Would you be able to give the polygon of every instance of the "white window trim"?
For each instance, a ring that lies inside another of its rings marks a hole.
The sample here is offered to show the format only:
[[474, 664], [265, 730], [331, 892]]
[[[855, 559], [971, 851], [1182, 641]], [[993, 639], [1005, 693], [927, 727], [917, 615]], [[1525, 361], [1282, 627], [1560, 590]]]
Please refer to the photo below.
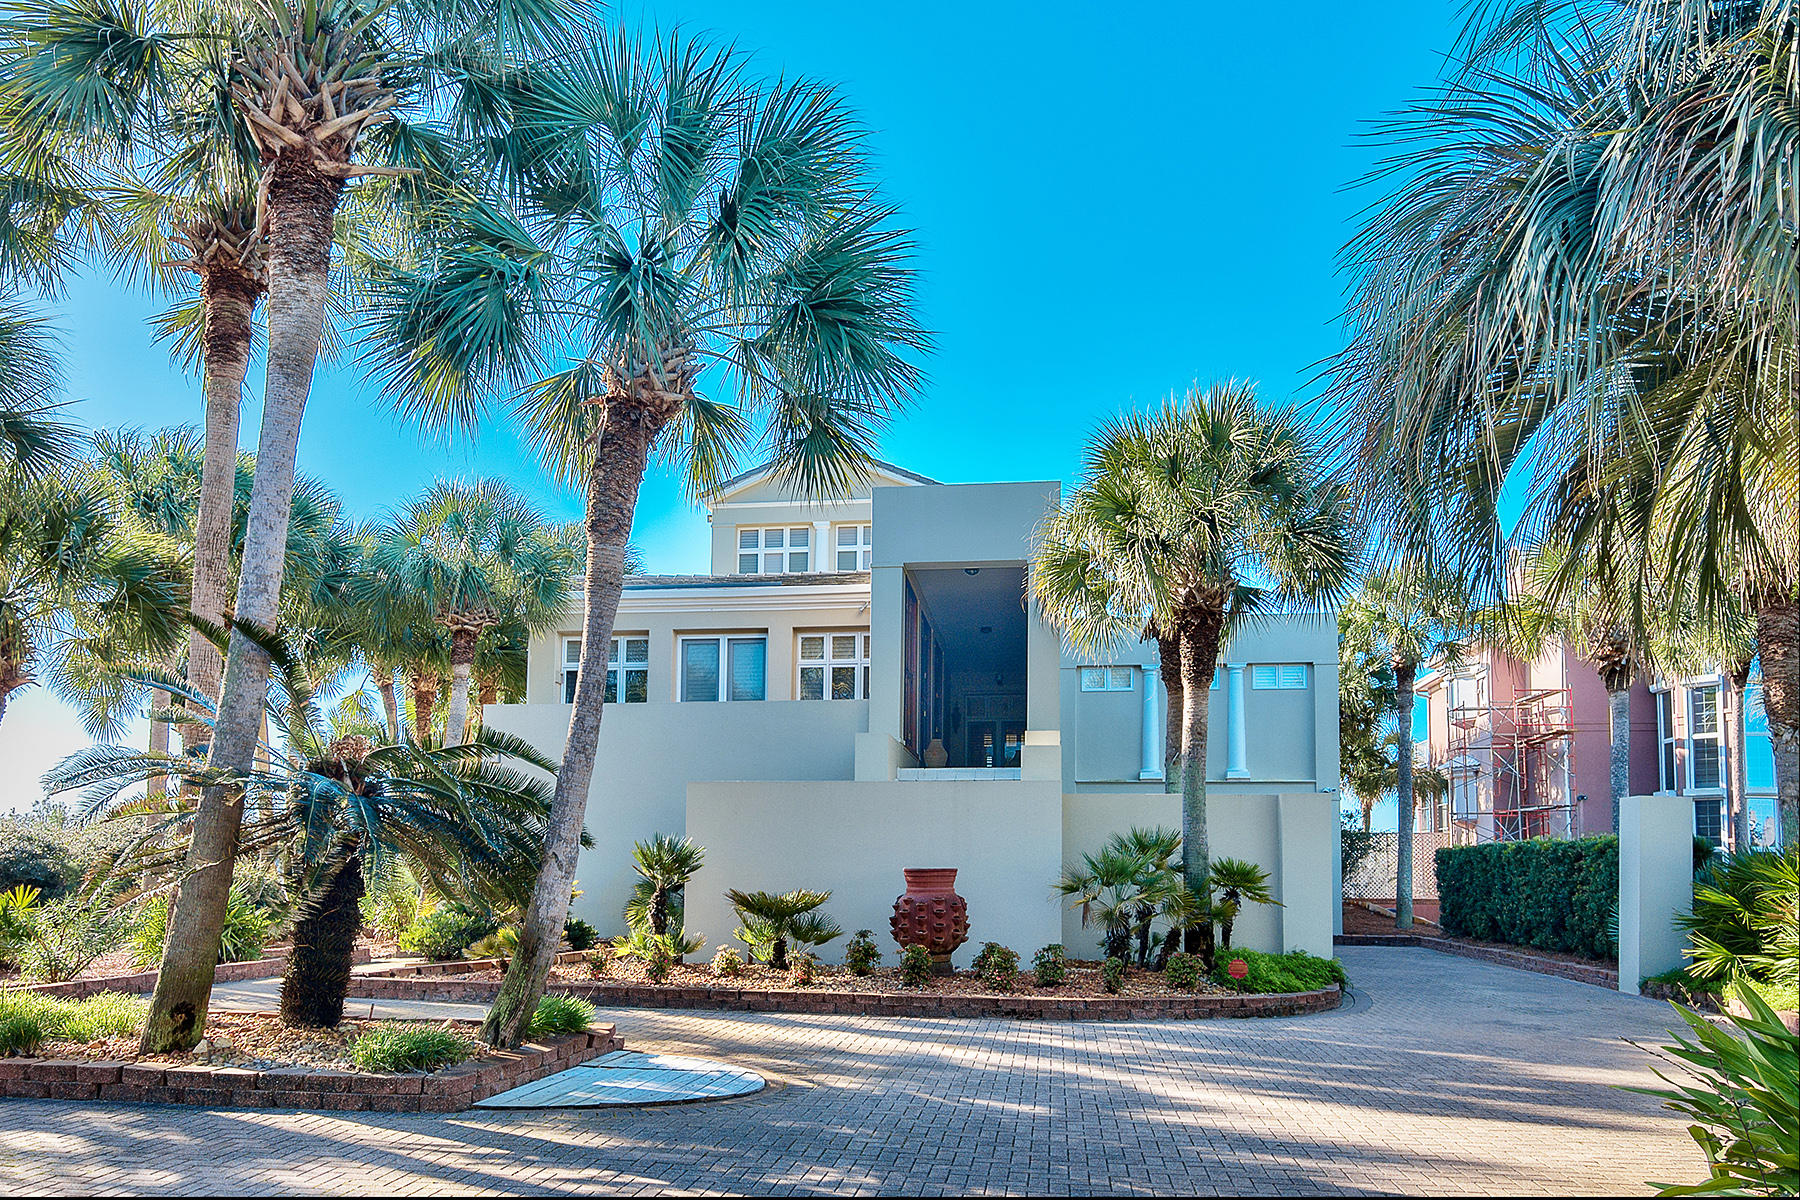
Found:
[[[1686, 712], [1686, 772], [1687, 794], [1697, 796], [1715, 796], [1725, 794], [1733, 765], [1728, 760], [1728, 747], [1726, 742], [1724, 705], [1726, 691], [1719, 676], [1694, 678], [1685, 685], [1687, 701]], [[1720, 783], [1714, 786], [1700, 787], [1695, 781], [1695, 768], [1697, 761], [1695, 746], [1699, 742], [1714, 742], [1718, 748], [1717, 758]], [[1712, 734], [1696, 735], [1694, 728], [1694, 700], [1697, 692], [1708, 689], [1714, 690], [1715, 728]]]
[[716, 702], [732, 702], [729, 692], [730, 663], [729, 644], [734, 641], [761, 641], [764, 645], [764, 695], [758, 699], [766, 701], [768, 693], [767, 656], [768, 635], [764, 633], [731, 633], [678, 636], [677, 643], [675, 679], [675, 698], [677, 702], [709, 703], [706, 701], [686, 701], [681, 692], [685, 679], [685, 648], [688, 643], [713, 642], [719, 646], [718, 696]]
[[[736, 527], [737, 574], [779, 574], [810, 573], [817, 570], [815, 528], [811, 525], [786, 525], [764, 526], [741, 525]], [[801, 567], [791, 566], [796, 549], [794, 542], [795, 536], [803, 536], [806, 545], [798, 551], [806, 555], [806, 565]], [[747, 572], [742, 569], [745, 555], [755, 555], [758, 569]], [[781, 534], [781, 546], [776, 548], [769, 546], [770, 534]], [[770, 558], [779, 556], [780, 566], [778, 570], [769, 570]], [[746, 544], [746, 534], [751, 536], [751, 544]]]
[[[1679, 793], [1680, 779], [1680, 768], [1674, 765], [1674, 755], [1669, 751], [1680, 749], [1680, 740], [1672, 726], [1674, 719], [1674, 695], [1672, 689], [1665, 687], [1651, 687], [1651, 691], [1657, 726], [1657, 794], [1675, 795]], [[1669, 763], [1671, 778], [1665, 779], [1663, 774], [1665, 762]], [[1666, 720], [1663, 702], [1665, 697], [1669, 700]]]
[[[1251, 684], [1252, 690], [1305, 690], [1309, 687], [1311, 679], [1310, 663], [1258, 663], [1250, 665]], [[1296, 668], [1299, 673], [1298, 682], [1291, 682], [1287, 672]]]
[[[872, 521], [838, 522], [831, 527], [831, 560], [829, 566], [820, 568], [837, 573], [872, 570]], [[846, 545], [840, 541], [842, 532], [848, 530], [858, 530], [858, 537], [854, 545]], [[843, 567], [840, 563], [840, 553], [855, 553], [858, 565], [853, 567]]]
[[[634, 633], [616, 634], [611, 640], [607, 673], [613, 685], [613, 693], [617, 698], [611, 703], [641, 703], [648, 700], [649, 688], [648, 633]], [[580, 646], [583, 637], [578, 635], [565, 635], [561, 638], [562, 660], [559, 676], [559, 693], [563, 703], [572, 703], [570, 678], [579, 669], [579, 650], [573, 662], [569, 658], [570, 646]], [[625, 699], [622, 671], [628, 669], [645, 671], [645, 701], [630, 701]], [[643, 662], [627, 664], [624, 659], [626, 641], [642, 641], [646, 643], [646, 656]]]
[[[835, 667], [852, 667], [856, 669], [859, 695], [850, 698], [867, 700], [872, 656], [871, 630], [866, 627], [854, 629], [810, 630], [796, 631], [794, 649], [795, 670], [793, 695], [796, 700], [804, 700], [801, 671], [808, 668], [824, 669], [824, 683], [819, 700], [827, 701], [838, 699], [831, 694], [831, 669]], [[832, 658], [832, 638], [850, 636], [855, 638], [859, 656], [852, 659]], [[803, 659], [801, 655], [802, 638], [819, 637], [824, 639], [824, 658], [815, 660]]]
[[[1137, 667], [1106, 664], [1086, 664], [1077, 668], [1080, 691], [1098, 693], [1106, 692], [1119, 693], [1136, 691], [1136, 677], [1139, 671]], [[1104, 671], [1100, 686], [1089, 686], [1088, 671]]]

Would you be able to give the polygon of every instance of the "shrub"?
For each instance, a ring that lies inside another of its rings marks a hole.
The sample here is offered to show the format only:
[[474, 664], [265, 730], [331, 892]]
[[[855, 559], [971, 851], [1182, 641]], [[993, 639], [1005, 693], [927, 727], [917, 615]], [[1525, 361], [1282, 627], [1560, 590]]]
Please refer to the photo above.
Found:
[[1619, 888], [1618, 841], [1614, 835], [1574, 839], [1537, 839], [1445, 848], [1436, 852], [1436, 872], [1442, 908], [1441, 926], [1447, 935], [1514, 944], [1605, 959], [1616, 957], [1616, 943], [1607, 929]]
[[1019, 961], [1017, 953], [1009, 948], [993, 943], [987, 943], [978, 957], [980, 978], [993, 990], [1001, 992], [1011, 992], [1016, 985]]
[[814, 981], [818, 962], [817, 957], [808, 951], [801, 951], [792, 956], [789, 973], [790, 982], [795, 986], [801, 987], [810, 986]]
[[742, 973], [744, 966], [743, 958], [739, 951], [729, 946], [719, 946], [709, 966], [714, 975], [725, 978], [736, 978]]
[[1118, 993], [1123, 984], [1126, 974], [1126, 964], [1123, 958], [1114, 956], [1106, 959], [1102, 964], [1100, 971], [1102, 988], [1106, 992], [1110, 994]]
[[[221, 938], [219, 962], [253, 961], [261, 958], [273, 924], [269, 911], [259, 903], [256, 887], [234, 882], [230, 892]], [[163, 894], [144, 900], [133, 917], [128, 939], [133, 951], [132, 962], [141, 969], [154, 968], [160, 963], [164, 949], [169, 913], [169, 898]]]
[[1676, 1044], [1651, 1052], [1688, 1076], [1679, 1081], [1657, 1070], [1667, 1089], [1635, 1087], [1624, 1089], [1660, 1098], [1668, 1108], [1690, 1121], [1689, 1132], [1707, 1159], [1710, 1177], [1697, 1185], [1666, 1189], [1662, 1195], [1692, 1193], [1786, 1195], [1800, 1194], [1800, 1172], [1794, 1149], [1800, 1142], [1800, 1119], [1794, 1101], [1795, 1078], [1800, 1075], [1800, 1038], [1790, 1033], [1775, 1012], [1753, 992], [1742, 998], [1751, 1016], [1728, 1016], [1729, 1028], [1717, 1025], [1697, 1012], [1673, 1006], [1695, 1036], [1675, 1033]]
[[1164, 976], [1168, 985], [1178, 989], [1191, 991], [1198, 987], [1205, 975], [1198, 956], [1181, 953], [1177, 953], [1171, 956], [1165, 967]]
[[53, 1005], [47, 1002], [48, 998], [31, 993], [15, 991], [0, 992], [0, 1056], [35, 1056], [43, 1042], [54, 1036], [56, 1024]]
[[119, 992], [107, 992], [73, 1001], [19, 991], [0, 992], [0, 1054], [34, 1055], [44, 1041], [60, 1039], [86, 1043], [104, 1038], [134, 1034], [141, 1031], [148, 1007], [146, 1000]]
[[35, 920], [40, 893], [37, 888], [21, 884], [0, 894], [0, 965], [15, 965], [20, 947], [28, 939]]
[[148, 1000], [121, 992], [108, 991], [89, 996], [72, 1003], [61, 1017], [59, 1035], [71, 1041], [90, 1042], [110, 1037], [121, 1037], [141, 1032], [148, 1012]]
[[563, 937], [572, 950], [580, 952], [590, 950], [598, 939], [597, 931], [590, 923], [578, 918], [570, 918], [565, 921]]
[[1213, 980], [1223, 986], [1250, 993], [1284, 993], [1321, 990], [1332, 985], [1347, 986], [1347, 977], [1339, 960], [1322, 958], [1298, 950], [1283, 954], [1269, 954], [1248, 950], [1234, 950], [1231, 957], [1244, 960], [1249, 971], [1242, 981], [1232, 979], [1228, 971], [1230, 960], [1221, 955], [1212, 972]]
[[850, 943], [846, 946], [845, 964], [848, 971], [855, 976], [867, 976], [880, 961], [882, 956], [873, 936], [872, 930], [863, 929], [857, 931]]
[[16, 887], [25, 886], [37, 889], [43, 903], [60, 899], [81, 881], [81, 868], [64, 842], [46, 830], [41, 822], [16, 818], [0, 819], [0, 892], [8, 892]]
[[1033, 964], [1036, 986], [1041, 987], [1053, 987], [1063, 982], [1066, 976], [1067, 962], [1064, 946], [1060, 944], [1051, 944], [1042, 948], [1034, 954]]
[[445, 1030], [384, 1026], [365, 1033], [350, 1043], [349, 1054], [356, 1066], [366, 1071], [392, 1072], [434, 1071], [469, 1058], [475, 1052], [472, 1043]]
[[71, 898], [44, 905], [35, 913], [29, 937], [17, 946], [20, 971], [29, 979], [42, 982], [60, 982], [75, 978], [96, 958], [117, 945], [123, 923], [117, 916], [96, 905]]
[[471, 945], [466, 952], [470, 958], [496, 958], [509, 961], [517, 950], [519, 943], [519, 929], [515, 926], [504, 926], [488, 934]]
[[929, 952], [925, 947], [918, 945], [909, 945], [904, 948], [899, 957], [898, 972], [900, 980], [905, 986], [923, 987], [928, 984], [932, 976], [932, 960]]
[[650, 934], [636, 931], [623, 945], [615, 945], [615, 955], [636, 958], [644, 963], [647, 976], [652, 982], [661, 983], [667, 980], [673, 968], [687, 954], [700, 947], [676, 939], [680, 935], [666, 934]]
[[588, 954], [585, 960], [588, 976], [593, 979], [601, 979], [607, 975], [610, 961], [612, 956], [610, 944], [603, 944]]
[[1711, 859], [1696, 877], [1691, 915], [1677, 917], [1676, 924], [1688, 933], [1690, 945], [1684, 953], [1690, 960], [1689, 971], [1696, 978], [1782, 984], [1791, 990], [1800, 977], [1800, 845], [1780, 851], [1750, 851]]
[[585, 1001], [568, 995], [550, 994], [541, 998], [528, 1028], [529, 1036], [541, 1036], [582, 1032], [589, 1027], [595, 1014], [595, 1006]]
[[371, 886], [360, 902], [364, 923], [382, 938], [396, 942], [419, 919], [422, 896], [418, 884], [405, 869], [395, 869]]
[[437, 962], [457, 958], [471, 945], [494, 931], [498, 925], [492, 919], [472, 912], [460, 905], [452, 904], [439, 908], [414, 922], [399, 939], [399, 949]]

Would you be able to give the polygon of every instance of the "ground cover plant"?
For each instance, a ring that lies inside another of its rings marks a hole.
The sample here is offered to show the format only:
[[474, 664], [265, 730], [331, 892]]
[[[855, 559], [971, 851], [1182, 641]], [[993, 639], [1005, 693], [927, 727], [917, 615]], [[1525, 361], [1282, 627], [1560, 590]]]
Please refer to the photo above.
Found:
[[[1235, 950], [1229, 960], [1222, 956], [1210, 976], [1215, 984], [1239, 991], [1255, 993], [1288, 993], [1320, 990], [1334, 985], [1347, 987], [1347, 976], [1339, 960], [1322, 958], [1297, 950], [1282, 954], [1270, 954], [1248, 950]], [[1232, 960], [1243, 960], [1248, 973], [1242, 981], [1232, 979], [1229, 968]]]
[[530, 1036], [540, 1036], [575, 1033], [585, 1031], [591, 1023], [596, 1011], [593, 1005], [580, 999], [564, 995], [547, 994], [540, 1001], [530, 1027]]
[[142, 1029], [148, 1005], [138, 997], [115, 992], [106, 992], [75, 1000], [46, 996], [29, 992], [10, 990], [0, 992], [0, 1055], [34, 1055], [45, 1041], [64, 1040], [87, 1043], [106, 1037], [134, 1034]]
[[360, 1068], [367, 1071], [396, 1073], [437, 1070], [465, 1060], [474, 1054], [475, 1048], [471, 1041], [441, 1029], [381, 1027], [362, 1034], [349, 1044], [350, 1059]]

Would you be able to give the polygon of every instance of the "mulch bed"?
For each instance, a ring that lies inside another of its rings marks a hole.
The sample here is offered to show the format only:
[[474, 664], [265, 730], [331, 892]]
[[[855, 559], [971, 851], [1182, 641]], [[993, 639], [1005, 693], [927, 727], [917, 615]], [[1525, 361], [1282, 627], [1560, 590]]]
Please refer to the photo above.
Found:
[[37, 1057], [63, 1059], [97, 1059], [180, 1065], [196, 1063], [263, 1070], [302, 1066], [358, 1071], [350, 1059], [349, 1045], [364, 1033], [380, 1027], [407, 1029], [445, 1029], [475, 1044], [477, 1054], [488, 1049], [473, 1038], [478, 1022], [414, 1022], [347, 1017], [335, 1027], [324, 1029], [289, 1026], [273, 1013], [211, 1012], [207, 1019], [203, 1044], [211, 1047], [210, 1052], [176, 1052], [153, 1055], [139, 1055], [137, 1034], [85, 1043], [56, 1041], [46, 1042]]

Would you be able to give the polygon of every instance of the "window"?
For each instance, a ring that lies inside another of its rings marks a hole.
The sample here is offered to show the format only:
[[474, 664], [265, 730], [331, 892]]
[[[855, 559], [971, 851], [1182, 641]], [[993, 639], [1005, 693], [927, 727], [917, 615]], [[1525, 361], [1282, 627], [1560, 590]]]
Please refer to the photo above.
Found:
[[1747, 791], [1751, 793], [1772, 793], [1776, 790], [1772, 739], [1764, 699], [1761, 678], [1752, 678], [1745, 694], [1745, 741], [1744, 762]]
[[871, 569], [872, 561], [871, 537], [872, 527], [867, 524], [837, 526], [835, 535], [836, 553], [836, 570], [840, 572], [866, 571]]
[[828, 698], [835, 700], [867, 699], [869, 693], [870, 635], [865, 631], [833, 631], [801, 634], [798, 639], [796, 697], [802, 700], [818, 700]]
[[1473, 709], [1479, 706], [1479, 679], [1474, 676], [1453, 676], [1448, 679], [1446, 686], [1446, 709], [1451, 712], [1461, 709]]
[[1255, 664], [1252, 668], [1252, 687], [1258, 690], [1284, 690], [1303, 689], [1307, 687], [1307, 664]]
[[1080, 670], [1081, 690], [1085, 692], [1099, 692], [1112, 691], [1121, 692], [1134, 690], [1134, 667], [1082, 666]]
[[766, 637], [720, 637], [685, 637], [681, 641], [680, 701], [725, 701], [764, 700], [766, 693]]
[[1673, 693], [1665, 690], [1655, 693], [1659, 742], [1659, 773], [1658, 790], [1667, 794], [1679, 791], [1676, 778], [1676, 734], [1673, 711]]
[[[621, 703], [629, 703], [647, 702], [648, 638], [639, 635], [612, 638], [604, 696], [605, 704]], [[564, 703], [573, 703], [582, 642], [578, 636], [563, 639], [562, 695]], [[623, 690], [621, 694], [621, 676], [623, 680]]]
[[1720, 688], [1715, 684], [1690, 687], [1689, 692], [1689, 782], [1693, 791], [1717, 790], [1723, 787], [1723, 751], [1719, 703]]
[[738, 573], [743, 574], [775, 574], [804, 572], [810, 569], [811, 525], [775, 528], [738, 528]]

